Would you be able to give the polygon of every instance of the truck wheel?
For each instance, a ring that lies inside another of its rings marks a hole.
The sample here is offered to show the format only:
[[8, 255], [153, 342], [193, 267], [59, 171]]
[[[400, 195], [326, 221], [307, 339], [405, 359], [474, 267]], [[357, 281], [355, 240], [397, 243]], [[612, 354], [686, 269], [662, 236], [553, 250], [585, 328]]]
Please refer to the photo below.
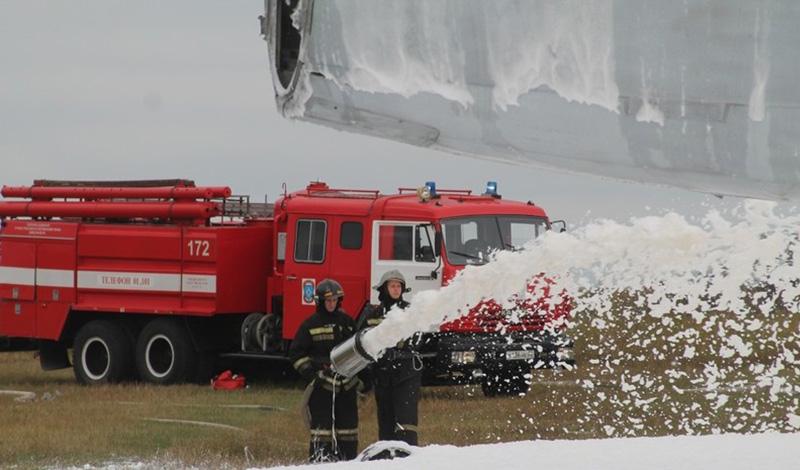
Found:
[[79, 330], [74, 342], [73, 357], [73, 367], [76, 378], [80, 383], [89, 385], [122, 381], [131, 377], [132, 369], [133, 346], [130, 338], [119, 324], [103, 320], [96, 320], [86, 324]]
[[516, 396], [522, 394], [526, 394], [530, 388], [530, 380], [524, 376], [530, 372], [521, 370], [519, 371], [509, 371], [493, 372], [487, 373], [482, 384], [482, 390], [485, 396], [489, 397], [502, 396]]
[[141, 378], [145, 381], [158, 384], [171, 384], [185, 382], [194, 378], [196, 366], [195, 353], [188, 332], [184, 326], [171, 319], [157, 319], [148, 323], [139, 335], [136, 348], [136, 366]]

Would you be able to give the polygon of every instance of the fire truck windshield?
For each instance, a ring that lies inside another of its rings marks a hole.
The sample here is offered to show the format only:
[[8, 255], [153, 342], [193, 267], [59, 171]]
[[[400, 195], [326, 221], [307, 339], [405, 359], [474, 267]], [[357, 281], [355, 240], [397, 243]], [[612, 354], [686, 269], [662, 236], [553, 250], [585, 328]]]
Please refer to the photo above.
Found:
[[546, 220], [540, 217], [509, 215], [485, 215], [446, 219], [441, 222], [445, 247], [449, 262], [454, 265], [483, 264], [488, 261], [488, 255], [494, 250], [518, 250], [527, 242], [542, 234], [546, 228]]

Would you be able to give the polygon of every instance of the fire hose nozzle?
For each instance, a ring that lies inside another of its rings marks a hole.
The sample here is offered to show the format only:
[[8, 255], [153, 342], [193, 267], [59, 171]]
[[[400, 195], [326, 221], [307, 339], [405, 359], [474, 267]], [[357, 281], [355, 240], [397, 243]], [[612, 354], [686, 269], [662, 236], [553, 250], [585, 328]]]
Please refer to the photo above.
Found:
[[375, 360], [366, 351], [363, 346], [362, 341], [363, 336], [368, 333], [370, 329], [365, 329], [358, 332], [353, 336], [344, 342], [336, 346], [330, 353], [330, 357], [332, 368], [339, 374], [349, 378], [354, 376]]

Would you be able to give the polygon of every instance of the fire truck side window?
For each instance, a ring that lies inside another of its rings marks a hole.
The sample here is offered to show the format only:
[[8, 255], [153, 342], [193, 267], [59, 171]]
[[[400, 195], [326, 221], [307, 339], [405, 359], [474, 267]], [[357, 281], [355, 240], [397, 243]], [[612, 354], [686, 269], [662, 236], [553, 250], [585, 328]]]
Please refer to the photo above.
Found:
[[430, 225], [417, 225], [415, 228], [415, 260], [418, 262], [435, 262], [436, 258], [434, 253], [432, 229]]
[[402, 260], [411, 261], [413, 258], [413, 226], [406, 226], [382, 225], [379, 229], [379, 260]]
[[340, 248], [347, 249], [357, 250], [362, 248], [363, 238], [363, 225], [359, 222], [343, 222], [341, 226], [340, 237]]
[[322, 220], [298, 220], [297, 225], [294, 257], [295, 261], [299, 262], [320, 263], [324, 261], [325, 251], [326, 228], [327, 228], [326, 222]]

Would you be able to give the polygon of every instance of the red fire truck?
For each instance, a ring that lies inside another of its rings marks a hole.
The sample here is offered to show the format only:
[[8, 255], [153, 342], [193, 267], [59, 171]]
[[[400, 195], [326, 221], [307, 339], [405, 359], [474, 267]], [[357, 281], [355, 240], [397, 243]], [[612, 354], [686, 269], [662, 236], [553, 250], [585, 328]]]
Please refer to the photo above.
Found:
[[[314, 311], [314, 287], [324, 278], [336, 278], [345, 289], [344, 309], [355, 317], [367, 302], [378, 302], [372, 287], [386, 270], [402, 270], [413, 293], [446, 285], [463, 266], [483, 263], [490, 250], [516, 249], [552, 226], [543, 209], [533, 203], [503, 200], [491, 184], [485, 194], [475, 195], [466, 190], [437, 190], [434, 183], [388, 195], [372, 190], [335, 189], [315, 181], [302, 190], [284, 194], [273, 204], [257, 204], [242, 196], [232, 196], [228, 187], [198, 187], [186, 180], [125, 182], [35, 181], [32, 186], [2, 187], [0, 242], [0, 336], [38, 339], [42, 369], [69, 368], [68, 349], [72, 349], [71, 362], [78, 382], [90, 384], [136, 379], [163, 384], [199, 379], [216, 356], [283, 359], [299, 324]], [[569, 301], [550, 306], [545, 294], [536, 300], [519, 300], [519, 312], [508, 312], [492, 301], [483, 302], [463, 317], [443, 325], [438, 333], [427, 336], [420, 347], [428, 381], [480, 381], [488, 395], [528, 390], [523, 377], [534, 366], [552, 366], [571, 359], [571, 342], [563, 335], [569, 314]], [[533, 279], [547, 290], [553, 282], [541, 276]]]

